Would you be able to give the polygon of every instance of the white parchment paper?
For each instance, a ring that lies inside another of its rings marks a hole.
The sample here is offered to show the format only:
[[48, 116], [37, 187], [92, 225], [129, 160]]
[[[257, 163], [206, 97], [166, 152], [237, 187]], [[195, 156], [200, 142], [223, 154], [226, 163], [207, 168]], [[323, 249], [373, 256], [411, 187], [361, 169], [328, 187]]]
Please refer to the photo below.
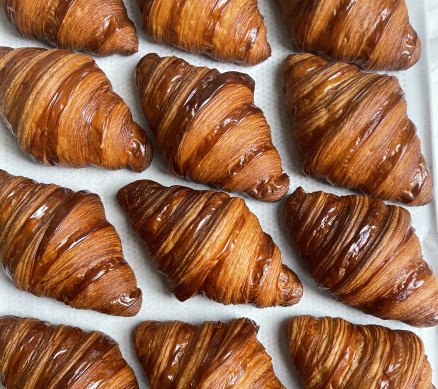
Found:
[[[276, 374], [287, 388], [300, 388], [299, 379], [289, 355], [285, 330], [286, 320], [295, 315], [338, 316], [359, 324], [380, 324], [395, 329], [412, 330], [423, 339], [434, 373], [434, 384], [438, 386], [438, 329], [416, 329], [395, 321], [384, 321], [343, 305], [316, 287], [305, 266], [291, 246], [283, 217], [284, 200], [276, 204], [269, 204], [247, 199], [248, 206], [258, 216], [265, 231], [271, 234], [282, 251], [284, 263], [296, 271], [304, 285], [304, 297], [298, 305], [287, 308], [258, 309], [250, 306], [225, 306], [198, 296], [181, 304], [167, 289], [162, 277], [154, 268], [140, 240], [130, 228], [126, 217], [118, 205], [115, 196], [121, 187], [137, 179], [148, 178], [166, 185], [179, 184], [200, 188], [204, 187], [170, 175], [165, 162], [157, 150], [152, 166], [141, 175], [126, 170], [113, 172], [90, 168], [77, 170], [59, 167], [46, 167], [33, 162], [19, 150], [15, 139], [1, 122], [0, 127], [0, 167], [16, 175], [23, 175], [41, 182], [53, 182], [76, 190], [87, 189], [100, 194], [105, 205], [108, 218], [115, 226], [121, 237], [126, 259], [134, 269], [143, 293], [143, 307], [135, 318], [112, 317], [90, 311], [76, 310], [48, 298], [40, 298], [17, 290], [4, 275], [0, 273], [0, 315], [30, 316], [56, 323], [70, 324], [88, 330], [100, 330], [114, 337], [120, 344], [123, 354], [135, 371], [141, 388], [148, 388], [147, 380], [133, 350], [132, 331], [142, 320], [182, 320], [196, 323], [207, 320], [226, 320], [239, 317], [249, 317], [260, 325], [259, 337], [272, 357]], [[274, 143], [280, 151], [284, 168], [291, 178], [291, 192], [300, 184], [307, 191], [323, 190], [340, 194], [349, 192], [303, 176], [300, 171], [301, 161], [292, 137], [284, 103], [281, 67], [284, 60], [291, 51], [290, 39], [277, 3], [271, 0], [259, 0], [260, 8], [266, 19], [269, 39], [273, 49], [272, 58], [256, 67], [246, 68], [231, 64], [222, 64], [203, 56], [190, 54], [171, 47], [152, 43], [141, 30], [140, 15], [134, 0], [125, 0], [130, 15], [139, 29], [140, 49], [137, 54], [129, 57], [116, 56], [95, 59], [108, 75], [116, 90], [125, 100], [132, 110], [135, 120], [147, 129], [134, 82], [134, 69], [140, 58], [151, 51], [162, 55], [177, 55], [196, 65], [215, 67], [222, 71], [234, 70], [249, 73], [256, 81], [256, 102], [264, 111], [271, 126]], [[426, 158], [433, 166], [433, 135], [431, 115], [426, 13], [426, 0], [408, 0], [411, 21], [423, 41], [423, 55], [421, 61], [411, 69], [397, 74], [407, 95], [410, 116], [417, 126]], [[438, 274], [437, 212], [436, 201], [431, 205], [411, 210], [414, 225], [423, 244], [425, 257]], [[0, 46], [43, 46], [40, 42], [24, 39], [8, 24], [4, 18], [0, 16]]]

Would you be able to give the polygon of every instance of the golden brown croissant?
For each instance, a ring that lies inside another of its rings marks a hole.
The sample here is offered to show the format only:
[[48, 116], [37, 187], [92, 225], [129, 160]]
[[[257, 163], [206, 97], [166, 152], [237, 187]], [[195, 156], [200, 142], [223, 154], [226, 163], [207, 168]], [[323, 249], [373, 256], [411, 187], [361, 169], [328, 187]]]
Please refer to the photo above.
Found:
[[410, 24], [405, 0], [280, 0], [284, 17], [290, 30], [295, 48], [300, 51], [313, 52], [329, 57], [334, 60], [354, 63], [365, 69], [372, 70], [399, 70], [406, 69], [412, 66], [419, 60], [421, 53], [421, 43], [417, 34]]
[[134, 373], [123, 358], [118, 345], [113, 339], [100, 332], [85, 332], [79, 328], [62, 325], [54, 326], [36, 319], [20, 318], [10, 316], [0, 318], [0, 381], [8, 389], [71, 389], [100, 388], [139, 389]]
[[302, 293], [302, 285], [295, 273], [281, 263], [281, 253], [270, 236], [263, 232], [256, 216], [250, 212], [242, 198], [234, 198], [222, 192], [200, 191], [181, 186], [165, 187], [152, 181], [144, 180], [127, 185], [118, 192], [118, 201], [129, 215], [132, 225], [146, 244], [159, 269], [170, 281], [170, 287], [178, 299], [182, 301], [201, 293], [213, 300], [226, 304], [244, 304], [251, 303], [259, 307], [264, 307], [280, 305], [287, 306], [295, 304], [300, 300]]
[[103, 205], [98, 195], [87, 192], [77, 192], [55, 185], [38, 184], [31, 180], [21, 177], [16, 177], [0, 170], [0, 258], [4, 271], [13, 281], [17, 288], [27, 291], [35, 295], [51, 297], [76, 308], [91, 309], [114, 315], [133, 316], [140, 310], [142, 298], [141, 291], [137, 287], [136, 278], [131, 268], [124, 260], [119, 236], [112, 225], [106, 220]]
[[117, 169], [128, 167], [135, 171], [142, 171], [150, 165], [152, 154], [152, 149], [144, 131], [133, 121], [131, 113], [121, 97], [113, 92], [111, 84], [103, 72], [90, 56], [77, 54], [64, 50], [48, 50], [33, 48], [16, 49], [0, 48], [0, 115], [17, 138], [20, 148], [34, 159], [48, 165], [58, 164], [74, 167], [82, 167], [93, 165], [111, 169]]
[[257, 339], [258, 327], [251, 320], [243, 318], [224, 323], [220, 322], [207, 322], [196, 326], [177, 321], [169, 322], [162, 322], [146, 321], [137, 328], [134, 335], [136, 352], [145, 371], [152, 389], [181, 388], [236, 388], [285, 389], [275, 375], [270, 357], [263, 346]]
[[293, 131], [305, 159], [304, 172], [310, 176], [322, 177], [332, 184], [357, 189], [382, 199], [398, 201], [411, 205], [422, 205], [432, 201], [432, 179], [421, 150], [420, 143], [415, 126], [408, 118], [406, 101], [397, 79], [389, 76], [362, 72], [355, 66], [341, 63], [331, 63], [320, 57], [308, 54], [290, 55], [284, 64], [284, 79], [287, 109], [293, 122]]
[[410, 331], [392, 330], [383, 326], [373, 325], [356, 325], [339, 318], [316, 318], [309, 316], [300, 316], [292, 319], [288, 326], [289, 344], [290, 352], [302, 380], [303, 389], [319, 389], [326, 388], [337, 389], [344, 388], [365, 389], [376, 388], [399, 389], [432, 389], [432, 370], [425, 353], [423, 343], [419, 337]]
[[255, 198], [268, 201], [277, 201], [285, 195], [289, 188], [289, 178], [282, 170], [280, 155], [272, 143], [270, 128], [261, 109], [254, 105], [254, 82], [248, 75], [236, 72], [219, 73], [216, 69], [192, 66], [183, 60], [175, 57], [160, 58], [157, 54], [149, 54], [142, 59], [137, 67], [136, 77], [141, 96], [143, 109], [150, 126], [156, 137], [157, 146], [168, 160], [171, 171], [175, 174], [197, 182], [210, 184], [228, 191], [244, 192]]
[[427, 263], [423, 259], [420, 242], [411, 225], [410, 213], [404, 208], [386, 205], [380, 200], [358, 195], [340, 197], [322, 192], [307, 194], [299, 187], [289, 198], [285, 210], [286, 219], [292, 233], [292, 240], [302, 256], [310, 265], [311, 273], [317, 282], [346, 304], [360, 309], [368, 313], [384, 319], [397, 319], [415, 326], [438, 326], [438, 280]]
[[63, 0], [0, 0], [0, 9], [13, 26], [24, 36], [38, 39], [54, 46], [75, 50], [81, 50], [104, 56], [116, 53], [132, 54], [138, 51], [138, 39], [135, 27], [129, 18], [122, 0], [77, 0], [73, 1]]
[[271, 54], [271, 48], [267, 40], [267, 32], [263, 17], [258, 8], [257, 0], [193, 0], [189, 1], [171, 0], [137, 0], [143, 15], [143, 27], [145, 31], [155, 41], [161, 43], [168, 43], [190, 52], [206, 54], [219, 61], [232, 62], [245, 65], [255, 65], [269, 58]]

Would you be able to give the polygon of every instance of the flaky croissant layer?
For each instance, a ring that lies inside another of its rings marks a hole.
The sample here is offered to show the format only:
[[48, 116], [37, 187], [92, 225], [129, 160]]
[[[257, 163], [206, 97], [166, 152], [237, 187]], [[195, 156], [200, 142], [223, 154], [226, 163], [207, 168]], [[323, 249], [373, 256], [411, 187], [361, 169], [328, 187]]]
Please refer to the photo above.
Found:
[[60, 0], [0, 0], [0, 9], [13, 26], [24, 36], [41, 40], [57, 47], [74, 50], [81, 50], [104, 56], [117, 53], [126, 54], [132, 54], [138, 51], [138, 40], [135, 26], [129, 18], [122, 0], [76, 0], [72, 1]]
[[142, 295], [131, 267], [124, 260], [120, 239], [114, 228], [106, 219], [103, 205], [98, 195], [83, 191], [77, 192], [55, 185], [39, 184], [27, 178], [12, 176], [0, 169], [0, 261], [3, 269], [18, 289], [27, 291], [38, 296], [52, 297], [75, 308], [90, 309], [114, 315], [133, 316], [139, 312], [142, 301]]
[[267, 32], [263, 17], [258, 8], [257, 0], [192, 0], [188, 1], [172, 0], [137, 0], [142, 12], [144, 30], [158, 43], [168, 43], [190, 52], [206, 54], [219, 61], [239, 63], [245, 65], [254, 65], [267, 59], [271, 54], [271, 48], [267, 40]]
[[254, 80], [245, 74], [236, 72], [219, 73], [219, 70], [193, 66], [181, 59], [174, 57], [161, 58], [155, 54], [149, 54], [142, 59], [137, 66], [136, 77], [142, 100], [142, 106], [150, 127], [156, 136], [157, 146], [168, 160], [171, 171], [175, 174], [200, 183], [209, 184], [228, 191], [243, 192], [254, 198], [266, 201], [277, 201], [285, 196], [289, 188], [289, 178], [283, 171], [279, 153], [272, 143], [270, 128], [261, 109], [254, 105]]
[[419, 60], [421, 52], [421, 41], [409, 21], [408, 11], [405, 0], [280, 0], [282, 10], [292, 36], [295, 47], [300, 51], [317, 53], [329, 57], [334, 60], [354, 63], [365, 69], [372, 70], [402, 70], [411, 67]]
[[90, 56], [77, 54], [66, 50], [47, 50], [35, 48], [22, 48], [18, 49], [0, 48], [0, 115], [16, 138], [21, 149], [33, 159], [47, 165], [61, 165], [79, 168], [92, 165], [110, 169], [119, 169], [128, 167], [137, 172], [143, 171], [150, 165], [152, 157], [152, 148], [144, 130], [133, 121], [131, 112], [123, 100], [113, 90], [110, 82], [104, 73]]
[[61, 325], [57, 327], [33, 318], [0, 317], [0, 382], [8, 389], [72, 389], [93, 388], [124, 389], [139, 389], [134, 373], [123, 358], [118, 345], [113, 339], [100, 332], [85, 332], [78, 328]]
[[298, 303], [302, 294], [302, 285], [295, 273], [282, 263], [280, 251], [270, 236], [263, 232], [256, 216], [250, 212], [243, 200], [220, 192], [195, 190], [180, 186], [165, 187], [152, 181], [142, 180], [128, 185], [120, 190], [117, 197], [120, 204], [127, 211], [134, 229], [146, 244], [159, 270], [169, 279], [171, 288], [176, 297], [183, 301], [197, 294], [203, 294], [209, 298], [224, 304], [253, 304], [259, 307], [266, 307], [279, 305], [286, 306]]
[[299, 187], [288, 199], [285, 210], [286, 220], [291, 230], [292, 240], [303, 258], [309, 263], [311, 272], [317, 283], [328, 289], [340, 300], [347, 304], [384, 319], [394, 319], [403, 321], [414, 326], [425, 327], [438, 325], [438, 279], [423, 258], [420, 242], [412, 226], [409, 212], [402, 207], [385, 205], [381, 200], [359, 195], [339, 197], [325, 192], [306, 193]]
[[408, 117], [406, 99], [397, 79], [392, 76], [361, 72], [356, 66], [340, 63], [332, 63], [320, 57], [309, 54], [296, 54], [288, 57], [284, 65], [284, 84], [286, 95], [286, 108], [292, 120], [293, 133], [298, 143], [304, 158], [304, 173], [310, 176], [323, 178], [332, 184], [360, 190], [368, 194], [387, 200], [397, 201], [411, 205], [423, 205], [432, 202], [432, 177], [422, 153], [415, 126]]
[[148, 321], [143, 323], [135, 330], [134, 337], [136, 352], [145, 371], [152, 389], [191, 388], [224, 388], [285, 389], [274, 374], [271, 359], [263, 346], [257, 339], [258, 327], [251, 320], [242, 318], [225, 322], [206, 322], [197, 326], [177, 321], [169, 322], [160, 322]]
[[293, 360], [302, 379], [303, 389], [320, 389], [324, 388], [339, 389], [344, 388], [365, 389], [376, 388], [399, 389], [434, 389], [432, 382], [432, 370], [425, 353], [423, 343], [419, 337], [413, 333], [408, 331], [392, 330], [388, 328], [376, 325], [356, 325], [339, 318], [324, 317], [319, 319], [309, 316], [299, 316], [292, 319], [288, 325], [289, 347]]

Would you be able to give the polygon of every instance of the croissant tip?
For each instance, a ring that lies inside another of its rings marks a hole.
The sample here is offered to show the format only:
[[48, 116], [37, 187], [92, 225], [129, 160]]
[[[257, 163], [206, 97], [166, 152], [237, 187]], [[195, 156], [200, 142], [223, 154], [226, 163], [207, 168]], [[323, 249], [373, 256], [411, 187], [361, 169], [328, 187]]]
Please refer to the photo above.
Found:
[[154, 69], [157, 63], [161, 61], [162, 58], [156, 53], [149, 53], [140, 59], [136, 67], [135, 74], [135, 79], [138, 87], [143, 84], [144, 80], [148, 79], [151, 73]]
[[107, 56], [115, 54], [130, 55], [137, 53], [139, 46], [139, 42], [137, 32], [133, 25], [129, 24], [113, 33], [110, 37], [106, 39], [104, 44], [98, 49], [97, 55], [102, 56]]
[[115, 299], [111, 301], [107, 309], [102, 310], [103, 313], [105, 313], [116, 316], [128, 317], [132, 317], [137, 315], [141, 309], [142, 303], [142, 292], [138, 287], [136, 290], [128, 295], [124, 295]]
[[117, 196], [118, 203], [122, 206], [123, 209], [128, 210], [132, 208], [135, 208], [139, 200], [138, 191], [143, 191], [148, 190], [154, 188], [160, 188], [163, 186], [154, 181], [150, 180], [137, 180], [123, 187], [118, 191]]
[[302, 194], [307, 194], [305, 190], [300, 186], [296, 188], [290, 197], [295, 196], [304, 195]]
[[265, 23], [263, 22], [258, 32], [255, 40], [252, 46], [249, 51], [245, 57], [244, 64], [252, 66], [261, 63], [270, 58], [272, 54], [272, 50], [271, 46], [268, 41], [267, 36], [267, 29]]
[[272, 50], [270, 45], [266, 39], [266, 36], [264, 40], [260, 37], [254, 46], [250, 53], [250, 58], [241, 64], [252, 66], [257, 65], [265, 61], [270, 58], [272, 54]]
[[285, 212], [286, 218], [290, 217], [296, 213], [296, 212], [304, 201], [307, 195], [307, 194], [302, 187], [299, 187], [295, 189], [295, 190], [287, 199], [285, 208]]
[[0, 169], [0, 178], [7, 178], [12, 176], [6, 171], [2, 169]]
[[406, 70], [410, 68], [416, 64], [420, 60], [421, 56], [422, 48], [422, 44], [420, 39], [417, 33], [410, 24], [407, 30], [406, 36], [410, 37], [415, 39], [415, 44], [410, 44], [405, 46], [404, 52], [408, 53], [405, 61], [396, 69], [388, 69], [391, 70]]
[[176, 321], [170, 322], [162, 322], [150, 320], [142, 322], [136, 326], [133, 332], [134, 347], [136, 350], [137, 354], [141, 354], [142, 344], [146, 344], [155, 337], [155, 332], [158, 327], [166, 323], [177, 323]]
[[301, 299], [303, 295], [303, 284], [295, 273], [289, 268], [285, 265], [282, 266], [282, 271], [279, 276], [280, 285], [279, 286], [279, 292], [281, 295], [281, 301], [280, 306], [289, 306], [297, 304]]
[[128, 166], [132, 171], [140, 173], [147, 169], [151, 164], [153, 157], [153, 149], [151, 144], [146, 134], [144, 129], [134, 122], [132, 127], [131, 134], [132, 139], [129, 145], [128, 156]]
[[264, 181], [254, 188], [247, 193], [249, 196], [258, 200], [270, 202], [276, 202], [284, 198], [289, 190], [290, 185], [290, 181], [289, 177], [285, 172], [279, 176], [272, 178], [272, 177], [265, 181]]
[[423, 206], [432, 203], [433, 199], [433, 185], [431, 177], [429, 172], [429, 175], [426, 180], [421, 190], [420, 194], [416, 197], [414, 199], [412, 202], [407, 203], [407, 205], [412, 206]]
[[14, 316], [8, 315], [10, 316], [4, 316], [0, 317], [0, 333], [3, 333], [5, 328], [9, 327], [12, 324], [18, 320], [18, 318]]
[[12, 48], [8, 47], [0, 47], [0, 59], [4, 56], [6, 55], [13, 50]]
[[290, 83], [287, 79], [293, 80], [298, 77], [302, 77], [304, 73], [308, 73], [312, 71], [316, 68], [324, 66], [330, 62], [327, 59], [321, 56], [310, 53], [294, 53], [289, 55], [286, 59], [283, 64], [283, 70], [284, 84], [287, 90]]

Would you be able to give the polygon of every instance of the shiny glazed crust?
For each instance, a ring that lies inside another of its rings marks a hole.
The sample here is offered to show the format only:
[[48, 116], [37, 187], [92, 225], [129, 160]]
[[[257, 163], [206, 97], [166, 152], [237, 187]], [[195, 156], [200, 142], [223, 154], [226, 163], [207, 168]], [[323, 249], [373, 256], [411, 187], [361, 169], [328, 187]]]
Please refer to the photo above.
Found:
[[0, 48], [0, 115], [17, 138], [20, 148], [33, 159], [47, 165], [56, 164], [79, 168], [92, 165], [110, 169], [129, 168], [140, 173], [150, 165], [152, 157], [152, 148], [143, 129], [134, 122], [130, 110], [119, 95], [113, 92], [110, 81], [90, 56], [78, 54], [65, 50], [47, 50], [35, 48], [24, 48], [20, 49]]
[[136, 315], [141, 306], [142, 298], [134, 273], [124, 259], [120, 239], [113, 226], [106, 220], [103, 205], [98, 195], [87, 192], [74, 192], [68, 189], [54, 185], [39, 184], [24, 177], [16, 177], [0, 170], [0, 257], [2, 268], [18, 289], [27, 291], [38, 296], [52, 297], [75, 308], [90, 309], [113, 315], [130, 316]]
[[190, 52], [206, 54], [219, 61], [236, 63], [246, 65], [255, 65], [269, 58], [271, 54], [271, 48], [267, 40], [267, 32], [263, 17], [259, 12], [257, 0], [192, 0], [188, 1], [178, 0], [137, 0], [142, 12], [144, 31], [155, 41], [159, 43], [168, 43]]
[[277, 150], [272, 143], [270, 128], [261, 109], [254, 105], [254, 81], [246, 74], [235, 72], [221, 73], [215, 69], [193, 66], [181, 59], [174, 57], [161, 58], [155, 54], [149, 54], [142, 59], [137, 67], [136, 77], [141, 97], [142, 106], [150, 127], [155, 134], [157, 146], [169, 162], [169, 167], [173, 173], [197, 182], [209, 184], [228, 191], [245, 193], [254, 198], [266, 201], [276, 201], [284, 197], [289, 188], [289, 179], [282, 169], [281, 160]]
[[136, 329], [134, 336], [136, 352], [145, 371], [152, 389], [189, 388], [237, 388], [268, 389], [285, 389], [274, 374], [271, 358], [256, 337], [258, 329], [252, 321], [242, 318], [225, 323], [221, 322], [207, 322], [196, 326], [177, 321], [169, 322], [160, 322], [146, 321]]
[[166, 187], [152, 181], [142, 180], [133, 183], [121, 189], [118, 194], [118, 200], [130, 217], [132, 226], [146, 244], [160, 272], [164, 273], [169, 280], [169, 284], [176, 297], [182, 301], [201, 293], [213, 300], [226, 304], [253, 304], [259, 307], [266, 307], [279, 305], [286, 306], [295, 304], [300, 300], [302, 293], [302, 285], [295, 273], [282, 263], [281, 254], [271, 237], [263, 232], [256, 216], [251, 213], [242, 199], [231, 197], [224, 193], [211, 191], [199, 191], [180, 186]]
[[411, 67], [419, 60], [421, 53], [421, 42], [416, 32], [410, 24], [405, 0], [280, 0], [284, 17], [290, 30], [295, 48], [300, 51], [317, 53], [338, 61], [353, 63], [367, 70], [402, 70]]
[[118, 53], [128, 55], [138, 51], [138, 39], [135, 27], [129, 18], [122, 0], [31, 0], [0, 0], [0, 9], [12, 25], [24, 36], [37, 39], [57, 47], [74, 50], [80, 50], [103, 56]]
[[303, 389], [316, 389], [329, 388], [333, 389], [348, 388], [362, 389], [379, 388], [410, 389], [433, 389], [431, 367], [425, 355], [424, 346], [420, 338], [412, 332], [391, 329], [376, 325], [355, 325], [339, 318], [332, 318], [326, 317], [318, 319], [310, 316], [299, 316], [292, 319], [288, 324], [289, 347], [293, 360], [301, 377]]
[[0, 317], [0, 376], [1, 382], [7, 389], [62, 389], [102, 388], [113, 389], [139, 389], [134, 373], [123, 358], [118, 345], [113, 339], [100, 332], [85, 332], [78, 328], [63, 325], [54, 326], [36, 319], [9, 317]]
[[299, 187], [288, 199], [285, 210], [286, 220], [291, 230], [292, 241], [302, 256], [309, 264], [312, 275], [317, 283], [327, 289], [338, 299], [349, 305], [381, 318], [399, 320], [418, 327], [430, 327], [438, 324], [438, 281], [431, 268], [423, 259], [420, 242], [411, 225], [411, 218], [409, 212], [401, 207], [386, 205], [380, 200], [360, 195], [339, 197], [325, 192], [306, 193]]
[[286, 108], [292, 120], [293, 132], [304, 157], [304, 173], [312, 177], [320, 177], [335, 185], [361, 190], [365, 193], [387, 200], [397, 201], [410, 205], [422, 205], [432, 202], [432, 178], [421, 149], [415, 126], [407, 117], [407, 104], [402, 90], [397, 79], [391, 76], [361, 72], [356, 66], [343, 63], [332, 63], [320, 57], [309, 54], [297, 54], [289, 56], [284, 65], [284, 83], [286, 95]]

